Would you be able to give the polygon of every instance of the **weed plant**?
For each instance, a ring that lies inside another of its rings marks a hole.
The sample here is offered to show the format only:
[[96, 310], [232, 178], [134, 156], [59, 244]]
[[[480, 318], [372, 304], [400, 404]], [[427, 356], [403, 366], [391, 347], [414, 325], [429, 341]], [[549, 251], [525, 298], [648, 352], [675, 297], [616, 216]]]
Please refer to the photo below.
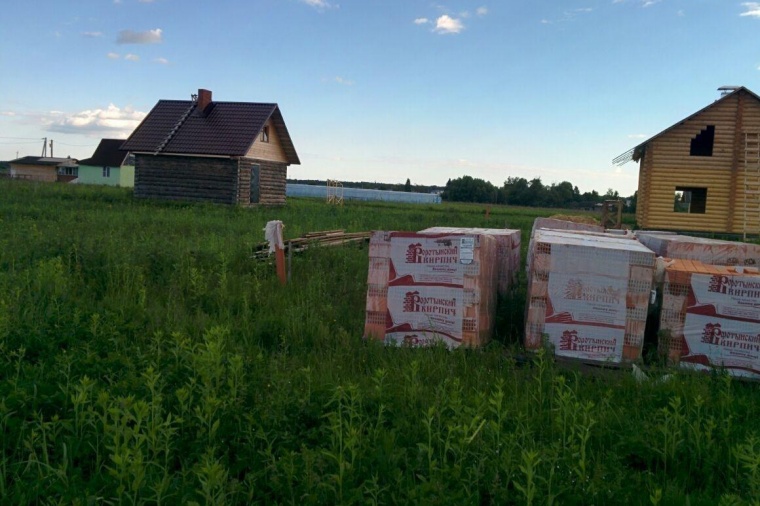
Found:
[[263, 240], [263, 226], [272, 218], [284, 221], [286, 238], [317, 230], [415, 230], [436, 225], [520, 228], [525, 249], [533, 219], [553, 211], [492, 206], [488, 216], [482, 206], [351, 203], [335, 208], [315, 200], [289, 200], [286, 207], [256, 209], [136, 200], [128, 189], [0, 181], [0, 502], [4, 504], [601, 504], [760, 504], [760, 395], [757, 384], [734, 381], [729, 376], [674, 373], [669, 381], [636, 382], [627, 372], [601, 370], [595, 375], [557, 366], [543, 353], [518, 361], [525, 287], [501, 302], [495, 341], [482, 350], [388, 348], [361, 339], [368, 262], [366, 246], [315, 248], [293, 257], [291, 284], [279, 287], [272, 264], [251, 259], [252, 247]]

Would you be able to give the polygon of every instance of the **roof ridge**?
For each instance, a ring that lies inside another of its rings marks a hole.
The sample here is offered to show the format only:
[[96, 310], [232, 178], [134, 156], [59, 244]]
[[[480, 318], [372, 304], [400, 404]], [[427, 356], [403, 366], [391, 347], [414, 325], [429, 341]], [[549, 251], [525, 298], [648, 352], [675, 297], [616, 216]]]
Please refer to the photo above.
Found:
[[191, 106], [187, 109], [183, 115], [177, 122], [173, 128], [160, 144], [157, 147], [153, 155], [158, 155], [161, 151], [169, 142], [189, 116], [191, 112], [195, 109], [196, 102], [192, 101]]

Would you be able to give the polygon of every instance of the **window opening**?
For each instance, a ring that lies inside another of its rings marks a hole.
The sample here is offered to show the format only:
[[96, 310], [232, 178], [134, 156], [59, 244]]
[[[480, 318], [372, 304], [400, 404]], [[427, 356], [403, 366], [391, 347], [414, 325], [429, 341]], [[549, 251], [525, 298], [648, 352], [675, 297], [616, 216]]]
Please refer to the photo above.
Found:
[[705, 129], [701, 130], [695, 137], [691, 139], [690, 152], [690, 156], [712, 156], [714, 140], [715, 129], [714, 125], [708, 125]]
[[706, 206], [707, 188], [683, 187], [676, 187], [674, 194], [674, 206], [673, 211], [679, 213], [702, 214], [706, 213]]

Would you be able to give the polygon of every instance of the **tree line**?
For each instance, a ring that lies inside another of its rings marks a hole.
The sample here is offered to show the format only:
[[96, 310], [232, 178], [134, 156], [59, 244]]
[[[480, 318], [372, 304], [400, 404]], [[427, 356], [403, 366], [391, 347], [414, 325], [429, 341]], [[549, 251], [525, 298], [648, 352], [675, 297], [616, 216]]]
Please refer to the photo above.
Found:
[[[581, 193], [577, 187], [566, 181], [545, 185], [540, 178], [535, 178], [529, 181], [521, 177], [508, 177], [502, 186], [498, 187], [487, 181], [469, 176], [464, 176], [456, 179], [449, 179], [442, 194], [442, 199], [446, 201], [486, 203], [538, 207], [546, 207], [580, 209], [591, 209], [603, 201], [620, 198], [618, 192], [610, 188], [605, 194], [600, 194], [595, 190], [588, 192]], [[628, 210], [635, 210], [636, 194], [624, 200], [629, 201]]]

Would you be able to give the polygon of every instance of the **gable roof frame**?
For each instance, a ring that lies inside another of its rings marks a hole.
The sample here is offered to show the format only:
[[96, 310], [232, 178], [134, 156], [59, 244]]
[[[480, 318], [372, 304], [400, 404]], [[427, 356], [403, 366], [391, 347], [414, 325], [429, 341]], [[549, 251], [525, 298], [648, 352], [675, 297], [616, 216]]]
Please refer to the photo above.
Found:
[[688, 121], [713, 107], [719, 103], [741, 92], [745, 92], [760, 102], [760, 96], [759, 96], [744, 86], [740, 86], [711, 103], [685, 118], [681, 120], [662, 131], [636, 146], [616, 157], [611, 161], [615, 165], [623, 165], [631, 161], [638, 162], [645, 154], [646, 148], [649, 143]]

